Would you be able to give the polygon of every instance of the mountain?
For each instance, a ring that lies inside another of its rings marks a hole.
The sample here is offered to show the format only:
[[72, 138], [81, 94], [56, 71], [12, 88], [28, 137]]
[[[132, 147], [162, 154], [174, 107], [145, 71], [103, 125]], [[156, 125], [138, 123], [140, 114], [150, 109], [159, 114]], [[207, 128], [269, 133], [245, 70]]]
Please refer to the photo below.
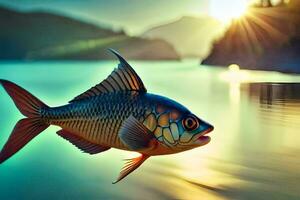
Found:
[[245, 69], [278, 71], [288, 73], [300, 73], [300, 2], [297, 0], [289, 0], [290, 4], [271, 7], [254, 7], [249, 9], [248, 14], [238, 20], [233, 21], [223, 37], [219, 40], [215, 42], [212, 52], [206, 59], [202, 61], [202, 64], [209, 65], [227, 66], [231, 64], [237, 64]]
[[99, 59], [108, 59], [112, 58], [106, 51], [107, 48], [113, 48], [119, 51], [127, 58], [132, 59], [147, 59], [151, 60], [162, 59], [179, 59], [178, 54], [172, 45], [162, 40], [158, 40], [144, 39], [136, 37], [129, 37], [122, 31], [113, 31], [107, 28], [103, 28], [98, 26], [59, 15], [43, 12], [29, 12], [27, 13], [15, 11], [5, 8], [0, 8], [0, 59], [13, 60], [29, 60], [52, 59], [82, 59], [86, 60]]
[[179, 54], [183, 57], [206, 57], [210, 51], [212, 46], [212, 42], [223, 33], [224, 28], [218, 21], [208, 16], [198, 17], [186, 17], [179, 18], [179, 20], [152, 28], [142, 34], [141, 37], [150, 39], [157, 38], [162, 39], [168, 42], [173, 45]]

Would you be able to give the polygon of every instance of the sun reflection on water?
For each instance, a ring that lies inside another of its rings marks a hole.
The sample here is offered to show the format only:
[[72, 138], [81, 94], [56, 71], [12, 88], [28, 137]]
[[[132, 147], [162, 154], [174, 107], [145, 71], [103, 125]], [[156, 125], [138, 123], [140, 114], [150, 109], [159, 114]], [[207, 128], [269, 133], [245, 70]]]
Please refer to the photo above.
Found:
[[240, 85], [241, 83], [250, 81], [250, 76], [248, 72], [241, 70], [240, 71], [240, 66], [236, 64], [232, 64], [228, 66], [228, 70], [224, 72], [219, 75], [221, 80], [228, 82], [230, 87], [230, 91], [229, 92], [231, 101], [235, 104], [238, 104], [240, 100]]

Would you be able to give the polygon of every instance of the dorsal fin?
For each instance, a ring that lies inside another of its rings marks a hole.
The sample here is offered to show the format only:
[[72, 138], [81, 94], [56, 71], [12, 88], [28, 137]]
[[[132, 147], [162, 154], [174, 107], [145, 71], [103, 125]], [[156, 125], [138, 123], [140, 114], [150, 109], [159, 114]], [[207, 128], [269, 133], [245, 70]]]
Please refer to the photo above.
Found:
[[81, 94], [69, 102], [71, 102], [99, 95], [105, 93], [115, 92], [122, 91], [128, 91], [147, 92], [146, 88], [145, 88], [143, 83], [140, 78], [134, 70], [121, 55], [114, 50], [113, 49], [109, 49], [109, 51], [113, 53], [118, 58], [120, 63], [108, 77], [100, 83]]

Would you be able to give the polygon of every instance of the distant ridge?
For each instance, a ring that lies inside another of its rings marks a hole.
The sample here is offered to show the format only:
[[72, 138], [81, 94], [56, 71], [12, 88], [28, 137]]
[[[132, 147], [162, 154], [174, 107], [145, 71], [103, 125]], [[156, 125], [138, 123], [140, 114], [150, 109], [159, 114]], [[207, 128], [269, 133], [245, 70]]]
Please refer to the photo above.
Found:
[[151, 40], [128, 36], [122, 31], [115, 31], [77, 20], [67, 17], [55, 14], [43, 12], [20, 12], [2, 7], [0, 7], [0, 59], [5, 60], [39, 60], [43, 59], [50, 60], [58, 60], [62, 59], [71, 60], [84, 60], [107, 59], [113, 59], [106, 51], [107, 48], [113, 48], [121, 52], [125, 57], [130, 59], [163, 60], [167, 59], [176, 60], [180, 58], [173, 46], [162, 40]]
[[209, 53], [211, 49], [213, 41], [217, 38], [222, 34], [224, 29], [222, 25], [216, 20], [211, 17], [207, 16], [197, 17], [185, 16], [175, 21], [157, 26], [150, 29], [144, 32], [141, 36], [144, 38], [157, 38], [162, 39], [168, 42], [173, 45], [179, 54], [183, 57], [195, 57], [197, 58], [206, 57]]

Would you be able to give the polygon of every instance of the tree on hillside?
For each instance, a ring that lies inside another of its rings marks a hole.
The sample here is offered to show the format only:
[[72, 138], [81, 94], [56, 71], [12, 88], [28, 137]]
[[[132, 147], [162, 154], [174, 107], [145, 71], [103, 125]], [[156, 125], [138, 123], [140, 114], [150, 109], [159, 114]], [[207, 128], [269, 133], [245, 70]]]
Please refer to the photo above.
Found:
[[272, 5], [271, 0], [261, 0], [261, 6], [264, 7], [271, 7]]
[[[260, 1], [255, 1], [257, 2], [252, 5], [254, 7], [272, 7], [273, 6], [271, 2], [271, 0], [258, 0]], [[284, 0], [280, 0], [283, 1], [284, 3]]]
[[286, 5], [285, 0], [280, 0], [278, 4], [278, 6], [282, 6]]

